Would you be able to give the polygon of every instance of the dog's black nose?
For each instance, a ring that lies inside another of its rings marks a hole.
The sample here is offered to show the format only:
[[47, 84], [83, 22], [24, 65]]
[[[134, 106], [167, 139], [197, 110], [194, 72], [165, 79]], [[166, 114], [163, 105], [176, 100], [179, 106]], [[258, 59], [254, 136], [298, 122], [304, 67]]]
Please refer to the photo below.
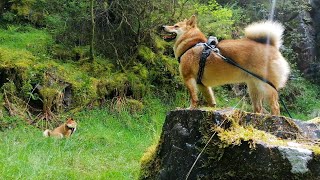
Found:
[[162, 24], [161, 29], [164, 30], [166, 26], [164, 24], [163, 26]]

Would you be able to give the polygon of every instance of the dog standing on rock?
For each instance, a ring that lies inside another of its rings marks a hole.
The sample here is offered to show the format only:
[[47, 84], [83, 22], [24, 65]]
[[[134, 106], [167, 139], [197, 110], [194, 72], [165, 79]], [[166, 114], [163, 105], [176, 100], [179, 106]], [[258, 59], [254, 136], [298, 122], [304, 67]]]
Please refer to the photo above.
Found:
[[180, 63], [179, 70], [185, 84], [191, 96], [191, 102], [190, 109], [197, 108], [198, 97], [197, 92], [198, 88], [204, 96], [209, 106], [215, 107], [216, 103], [211, 87], [227, 84], [242, 83], [246, 83], [253, 107], [254, 112], [261, 113], [263, 109], [262, 104], [265, 99], [270, 106], [272, 115], [280, 115], [280, 109], [278, 101], [278, 94], [277, 90], [284, 87], [289, 75], [290, 70], [288, 62], [284, 59], [279, 50], [282, 43], [282, 36], [284, 29], [280, 23], [268, 21], [250, 24], [245, 30], [245, 38], [234, 40], [222, 40], [216, 46], [224, 57], [230, 58], [242, 67], [267, 80], [275, 86], [273, 87], [242, 70], [224, 61], [220, 56], [213, 52], [208, 55], [204, 68], [201, 84], [197, 84], [196, 80], [198, 75], [199, 67], [199, 63], [204, 46], [195, 46], [199, 43], [206, 43], [207, 39], [197, 26], [196, 17], [192, 16], [190, 19], [179, 22], [172, 26], [163, 26], [164, 33], [163, 39], [167, 41], [175, 40], [174, 48], [174, 53], [176, 58], [180, 59]]
[[65, 137], [67, 138], [71, 136], [76, 130], [77, 123], [71, 118], [67, 118], [67, 120], [66, 122], [62, 124], [58, 127], [53, 130], [52, 131], [48, 129], [43, 132], [43, 135], [46, 137], [52, 137], [61, 138]]

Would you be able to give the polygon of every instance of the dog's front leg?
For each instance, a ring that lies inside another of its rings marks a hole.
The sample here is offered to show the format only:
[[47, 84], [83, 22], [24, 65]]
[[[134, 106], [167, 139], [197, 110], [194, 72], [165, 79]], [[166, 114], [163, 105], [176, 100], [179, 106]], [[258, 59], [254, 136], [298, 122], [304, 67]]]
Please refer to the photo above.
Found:
[[197, 87], [196, 80], [193, 78], [191, 78], [187, 80], [186, 79], [185, 84], [188, 90], [190, 95], [191, 103], [189, 109], [193, 109], [197, 107], [198, 99], [197, 91]]

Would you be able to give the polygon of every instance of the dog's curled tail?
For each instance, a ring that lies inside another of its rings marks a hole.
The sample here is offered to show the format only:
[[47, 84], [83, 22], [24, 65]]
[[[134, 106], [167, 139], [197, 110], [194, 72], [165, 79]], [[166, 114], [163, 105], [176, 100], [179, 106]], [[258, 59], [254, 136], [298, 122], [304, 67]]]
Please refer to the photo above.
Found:
[[247, 38], [261, 43], [268, 44], [274, 46], [279, 49], [282, 44], [282, 37], [284, 30], [284, 29], [283, 25], [278, 22], [270, 21], [262, 21], [264, 22], [260, 22], [254, 23], [250, 25], [245, 28], [245, 37], [247, 37]]
[[51, 130], [47, 129], [43, 132], [43, 136], [48, 137], [50, 136], [50, 131]]

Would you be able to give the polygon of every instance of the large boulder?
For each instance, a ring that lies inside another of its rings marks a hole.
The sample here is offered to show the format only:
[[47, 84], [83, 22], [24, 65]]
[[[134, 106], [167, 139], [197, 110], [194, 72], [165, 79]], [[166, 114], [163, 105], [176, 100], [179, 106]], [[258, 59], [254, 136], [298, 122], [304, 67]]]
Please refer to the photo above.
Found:
[[310, 12], [310, 16], [312, 20], [312, 25], [314, 29], [314, 41], [315, 41], [313, 49], [315, 49], [315, 53], [314, 58], [315, 58], [315, 62], [307, 64], [306, 70], [305, 68], [303, 71], [304, 73], [307, 78], [318, 84], [320, 84], [320, 20], [319, 22], [320, 16], [320, 0], [311, 0], [310, 3], [310, 4], [312, 8]]
[[308, 68], [306, 68], [303, 72], [305, 77], [311, 81], [319, 85], [320, 85], [320, 63], [312, 63], [314, 64], [310, 64], [309, 63]]
[[317, 51], [318, 63], [320, 60], [320, 28], [320, 20], [319, 22], [320, 16], [320, 0], [311, 0], [310, 3], [312, 10], [310, 11], [311, 19], [312, 17], [313, 26], [315, 30], [315, 38]]
[[180, 110], [170, 111], [167, 115], [159, 142], [155, 145], [149, 148], [143, 157], [141, 163], [141, 172], [140, 179], [163, 179], [167, 180], [174, 179], [320, 179], [320, 150], [318, 138], [320, 137], [318, 122], [315, 120], [308, 122], [303, 122], [287, 118], [260, 114], [249, 113], [237, 110], [229, 109], [222, 110]]

